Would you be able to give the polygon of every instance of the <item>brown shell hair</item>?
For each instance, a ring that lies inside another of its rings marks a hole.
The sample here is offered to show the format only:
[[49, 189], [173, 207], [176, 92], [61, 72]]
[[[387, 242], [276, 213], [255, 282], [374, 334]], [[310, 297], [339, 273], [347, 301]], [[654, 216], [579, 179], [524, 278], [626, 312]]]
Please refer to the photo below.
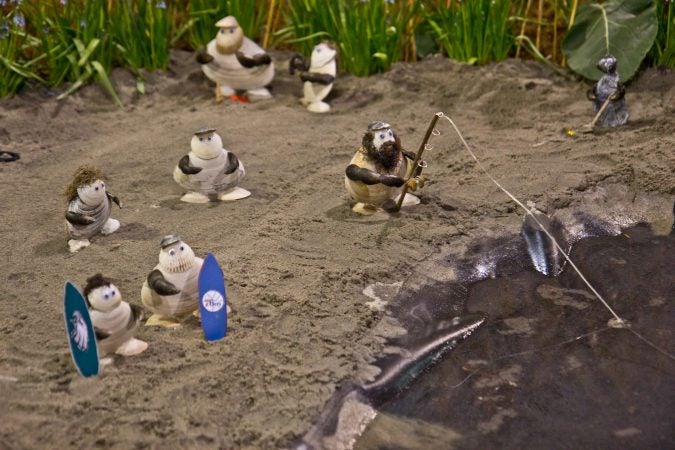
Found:
[[87, 279], [87, 283], [84, 289], [83, 294], [85, 298], [87, 305], [90, 306], [88, 299], [88, 295], [94, 290], [101, 287], [111, 285], [112, 281], [109, 279], [104, 277], [101, 273], [98, 273], [93, 276]]
[[77, 197], [77, 191], [78, 187], [92, 183], [99, 179], [103, 180], [104, 177], [101, 171], [97, 167], [86, 165], [81, 165], [76, 171], [73, 176], [73, 179], [66, 189], [64, 194], [69, 202], [70, 201]]

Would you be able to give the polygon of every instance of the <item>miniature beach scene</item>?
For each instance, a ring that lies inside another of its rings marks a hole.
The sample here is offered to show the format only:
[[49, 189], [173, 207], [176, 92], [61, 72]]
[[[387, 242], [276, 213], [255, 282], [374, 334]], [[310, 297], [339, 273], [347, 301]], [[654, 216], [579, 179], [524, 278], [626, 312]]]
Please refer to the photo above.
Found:
[[675, 376], [675, 15], [672, 2], [643, 0], [562, 2], [405, 0], [166, 1], [0, 0], [0, 223], [5, 249], [0, 264], [6, 287], [0, 303], [0, 448], [15, 449], [327, 449], [670, 448], [674, 438]]

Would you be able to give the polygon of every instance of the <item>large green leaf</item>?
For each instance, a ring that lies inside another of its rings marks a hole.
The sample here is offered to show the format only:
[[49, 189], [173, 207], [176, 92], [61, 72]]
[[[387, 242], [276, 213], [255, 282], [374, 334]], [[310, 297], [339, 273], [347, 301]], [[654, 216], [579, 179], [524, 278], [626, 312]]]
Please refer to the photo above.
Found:
[[656, 36], [658, 26], [654, 0], [609, 0], [603, 3], [587, 3], [580, 8], [574, 24], [568, 32], [562, 44], [562, 49], [568, 60], [569, 67], [577, 73], [589, 79], [598, 80], [603, 74], [595, 67], [599, 59], [608, 54], [615, 56], [617, 60], [617, 69], [624, 81], [632, 77], [652, 45]]

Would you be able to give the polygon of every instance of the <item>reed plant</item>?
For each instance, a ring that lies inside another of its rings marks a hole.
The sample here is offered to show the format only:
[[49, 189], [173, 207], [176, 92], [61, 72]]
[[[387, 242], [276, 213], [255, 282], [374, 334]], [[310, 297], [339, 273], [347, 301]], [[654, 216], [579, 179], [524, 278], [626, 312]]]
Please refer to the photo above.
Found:
[[301, 53], [309, 55], [314, 45], [323, 39], [328, 39], [336, 42], [339, 48], [339, 58], [341, 70], [364, 76], [387, 70], [391, 64], [402, 59], [403, 51], [403, 43], [415, 32], [409, 25], [412, 19], [419, 9], [419, 2], [380, 0], [289, 0], [286, 5], [288, 29], [293, 31], [294, 38], [285, 42], [294, 44]]
[[507, 57], [514, 43], [509, 20], [513, 1], [508, 0], [425, 0], [425, 18], [431, 28], [440, 47], [449, 58], [470, 63], [483, 64], [490, 61], [498, 61]]
[[675, 14], [673, 11], [673, 1], [665, 0], [656, 0], [656, 13], [658, 20], [658, 30], [655, 42], [650, 52], [649, 57], [654, 65], [671, 68], [675, 68]]
[[137, 1], [131, 0], [116, 0], [109, 12], [109, 31], [112, 36], [123, 65], [136, 69], [144, 68], [149, 70], [164, 69], [168, 67], [171, 38], [171, 23], [166, 1], [162, 0]]
[[108, 19], [108, 9], [106, 0], [46, 0], [38, 2], [22, 4], [22, 10], [26, 15], [27, 22], [40, 41], [41, 50], [45, 56], [44, 78], [49, 85], [56, 86], [65, 81], [73, 82], [70, 86], [60, 97], [67, 96], [93, 78], [97, 78], [117, 103], [121, 103], [108, 77], [114, 60], [115, 48], [111, 35], [107, 33]]
[[[12, 10], [2, 11], [4, 15], [0, 16], [0, 98], [13, 94], [28, 80], [33, 79], [39, 81], [43, 81], [36, 72], [37, 63], [45, 56], [35, 51], [35, 47], [39, 46], [39, 41], [25, 31], [25, 19], [18, 7]], [[26, 55], [37, 55], [31, 59], [26, 61]]]

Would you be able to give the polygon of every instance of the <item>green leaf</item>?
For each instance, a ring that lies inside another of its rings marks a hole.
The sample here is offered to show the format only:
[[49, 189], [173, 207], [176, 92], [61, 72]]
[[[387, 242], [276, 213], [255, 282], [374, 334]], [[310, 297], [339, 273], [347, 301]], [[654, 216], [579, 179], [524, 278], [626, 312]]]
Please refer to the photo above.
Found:
[[91, 64], [94, 68], [98, 74], [99, 79], [104, 86], [108, 91], [115, 101], [119, 107], [123, 107], [123, 103], [119, 98], [110, 81], [102, 65], [97, 61], [92, 61]]
[[630, 79], [635, 73], [655, 40], [658, 24], [655, 12], [655, 4], [653, 0], [609, 0], [603, 3], [587, 3], [580, 8], [574, 24], [567, 33], [562, 45], [563, 51], [568, 60], [569, 67], [577, 73], [591, 80], [597, 80], [603, 75], [596, 67], [597, 61], [609, 53], [617, 58], [617, 70], [624, 81]]

